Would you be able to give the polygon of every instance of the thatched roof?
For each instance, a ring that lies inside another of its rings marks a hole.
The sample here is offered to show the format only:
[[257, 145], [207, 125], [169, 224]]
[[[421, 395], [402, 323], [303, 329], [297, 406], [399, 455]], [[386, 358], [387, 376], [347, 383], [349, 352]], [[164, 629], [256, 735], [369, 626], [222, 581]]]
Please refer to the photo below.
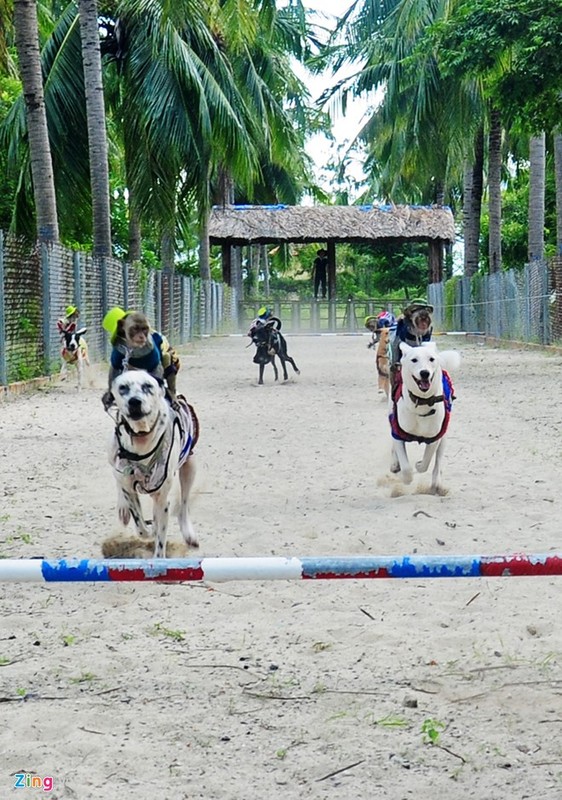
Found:
[[232, 244], [294, 242], [298, 243], [337, 242], [367, 242], [375, 240], [410, 241], [423, 241], [438, 240], [452, 243], [455, 239], [454, 219], [450, 208], [440, 206], [398, 206], [380, 205], [358, 206], [315, 206], [311, 207], [278, 205], [274, 206], [236, 206], [214, 207], [210, 215], [209, 234], [211, 244]]

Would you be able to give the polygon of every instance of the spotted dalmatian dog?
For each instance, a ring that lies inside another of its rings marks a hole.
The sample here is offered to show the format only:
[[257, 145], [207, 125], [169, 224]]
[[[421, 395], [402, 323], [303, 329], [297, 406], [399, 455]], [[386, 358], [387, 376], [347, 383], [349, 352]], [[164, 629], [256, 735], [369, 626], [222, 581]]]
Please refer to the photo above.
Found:
[[[198, 438], [198, 421], [193, 409], [180, 394], [176, 409], [166, 400], [164, 385], [145, 370], [128, 370], [116, 377], [112, 384], [111, 395], [117, 411], [114, 430], [109, 449], [109, 459], [117, 484], [119, 520], [126, 526], [132, 518], [139, 535], [144, 538], [154, 537], [154, 557], [165, 557], [169, 514], [169, 495], [177, 474], [180, 483], [179, 527], [185, 543], [192, 548], [198, 546], [188, 507], [189, 494], [195, 475], [195, 462], [193, 450]], [[151, 534], [143, 517], [139, 494], [151, 495], [153, 503], [153, 534]]]

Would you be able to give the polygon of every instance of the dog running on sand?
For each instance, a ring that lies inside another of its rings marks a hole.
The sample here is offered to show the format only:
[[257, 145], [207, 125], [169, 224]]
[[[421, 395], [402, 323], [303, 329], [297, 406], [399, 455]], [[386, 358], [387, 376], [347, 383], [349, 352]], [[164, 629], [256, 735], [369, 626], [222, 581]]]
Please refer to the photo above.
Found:
[[153, 505], [154, 557], [165, 557], [169, 512], [169, 495], [177, 474], [180, 486], [179, 526], [184, 542], [191, 547], [198, 546], [188, 507], [189, 494], [195, 475], [195, 463], [193, 451], [198, 439], [199, 427], [195, 412], [182, 395], [178, 395], [176, 409], [165, 399], [165, 386], [145, 370], [127, 370], [112, 382], [111, 393], [117, 410], [115, 430], [112, 436], [108, 454], [117, 485], [119, 520], [126, 526], [132, 517], [138, 533], [144, 539], [152, 538], [143, 517], [139, 494], [151, 494]]
[[412, 483], [413, 475], [405, 444], [412, 442], [426, 445], [421, 461], [415, 462], [417, 472], [426, 472], [433, 461], [431, 493], [442, 494], [441, 473], [441, 463], [454, 397], [454, 390], [448, 370], [455, 370], [460, 365], [460, 355], [454, 351], [438, 353], [435, 343], [429, 342], [415, 348], [401, 342], [400, 347], [402, 354], [401, 367], [389, 401], [389, 416], [393, 446], [391, 472], [400, 472], [404, 484]]

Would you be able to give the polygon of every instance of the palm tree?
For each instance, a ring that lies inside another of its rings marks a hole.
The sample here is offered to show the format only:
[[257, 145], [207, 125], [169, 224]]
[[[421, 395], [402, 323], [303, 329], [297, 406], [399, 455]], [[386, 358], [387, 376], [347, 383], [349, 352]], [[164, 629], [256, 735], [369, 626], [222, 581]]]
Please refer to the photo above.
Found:
[[[455, 81], [444, 77], [441, 69], [439, 48], [428, 34], [433, 24], [446, 22], [453, 4], [436, 4], [428, 0], [397, 0], [381, 5], [366, 0], [354, 4], [354, 15], [345, 20], [353, 45], [353, 55], [363, 62], [350, 83], [355, 94], [384, 91], [384, 96], [359, 134], [367, 145], [369, 154], [366, 165], [372, 173], [371, 195], [380, 193], [386, 198], [398, 202], [442, 203], [451, 201], [460, 191], [463, 177], [460, 168], [473, 147], [474, 138], [482, 121], [482, 95], [476, 82]], [[433, 253], [430, 280], [440, 280], [443, 254]]]
[[23, 87], [23, 94], [27, 127], [36, 221], [37, 236], [39, 241], [53, 242], [58, 240], [59, 235], [55, 189], [44, 96], [39, 43], [37, 16], [35, 0], [14, 0], [14, 21], [16, 44]]
[[[104, 7], [102, 49], [111, 162], [115, 158], [129, 192], [131, 242], [138, 242], [139, 227], [157, 225], [161, 234], [175, 238], [192, 224], [194, 207], [202, 218], [211, 198], [210, 188], [221, 165], [227, 165], [238, 196], [296, 197], [306, 177], [299, 149], [303, 127], [295, 124], [295, 114], [302, 113], [298, 101], [299, 85], [290, 72], [287, 57], [282, 58], [291, 41], [292, 29], [287, 19], [289, 12], [277, 13], [274, 0], [228, 0], [216, 4], [170, 3], [163, 0], [118, 0]], [[79, 225], [89, 207], [89, 159], [85, 140], [86, 114], [79, 28], [75, 8], [70, 4], [61, 16], [43, 51], [47, 110], [51, 126], [57, 181], [67, 189], [60, 197], [65, 202], [63, 218], [71, 233]], [[12, 141], [22, 141], [25, 127], [20, 108], [14, 108], [7, 125]], [[228, 47], [221, 31], [228, 28], [221, 16], [229, 12], [233, 47]], [[286, 97], [292, 97], [296, 111], [286, 112]], [[260, 34], [246, 20], [259, 20]], [[297, 184], [291, 177], [298, 173]]]
[[79, 0], [79, 14], [84, 76], [84, 83], [88, 133], [91, 190], [93, 218], [93, 254], [99, 256], [109, 256], [111, 252], [111, 236], [108, 149], [106, 127], [98, 17], [97, 0]]
[[488, 155], [488, 198], [489, 220], [489, 272], [493, 273], [501, 270], [502, 262], [502, 244], [501, 240], [502, 218], [501, 178], [502, 158], [502, 132], [501, 115], [498, 109], [492, 108], [490, 114], [490, 121]]
[[483, 190], [484, 154], [484, 129], [481, 125], [475, 135], [473, 157], [466, 160], [465, 167], [465, 175], [463, 185], [463, 215], [464, 247], [464, 275], [470, 277], [478, 271], [479, 265], [479, 252], [480, 226]]
[[554, 132], [553, 142], [555, 169], [556, 197], [556, 251], [558, 256], [562, 255], [562, 133], [558, 127]]
[[529, 144], [529, 161], [530, 165], [529, 182], [528, 238], [528, 254], [529, 262], [544, 260], [545, 195], [546, 151], [546, 138], [544, 132], [539, 135], [531, 136]]

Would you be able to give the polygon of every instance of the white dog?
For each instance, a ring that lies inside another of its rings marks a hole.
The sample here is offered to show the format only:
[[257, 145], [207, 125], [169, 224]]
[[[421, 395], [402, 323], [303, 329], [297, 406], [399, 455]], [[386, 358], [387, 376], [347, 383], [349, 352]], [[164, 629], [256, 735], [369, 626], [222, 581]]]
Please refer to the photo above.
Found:
[[415, 464], [417, 472], [427, 472], [434, 457], [431, 487], [433, 493], [441, 493], [441, 462], [453, 399], [453, 387], [447, 370], [455, 370], [460, 365], [460, 355], [454, 351], [438, 353], [435, 343], [427, 342], [418, 347], [412, 347], [404, 343], [399, 344], [402, 354], [400, 376], [391, 394], [389, 415], [393, 444], [392, 472], [401, 472], [403, 482], [407, 484], [412, 482], [413, 475], [406, 449], [406, 442], [415, 442], [426, 445], [422, 459]]
[[150, 374], [142, 370], [130, 370], [121, 374], [113, 381], [111, 390], [117, 410], [116, 426], [109, 449], [109, 460], [116, 478], [118, 494], [118, 515], [125, 527], [132, 516], [140, 537], [151, 537], [143, 517], [139, 493], [151, 494], [153, 501], [153, 528], [155, 543], [154, 557], [165, 557], [169, 509], [169, 495], [177, 472], [179, 476], [180, 492], [179, 525], [182, 536], [188, 546], [197, 548], [198, 544], [189, 515], [188, 499], [195, 473], [195, 465], [192, 450], [198, 439], [198, 423], [194, 410], [182, 396], [178, 396], [178, 410], [174, 410], [166, 400], [164, 387]]
[[60, 376], [63, 381], [66, 377], [69, 364], [76, 367], [77, 375], [77, 383], [78, 389], [82, 389], [84, 368], [90, 366], [87, 344], [83, 336], [88, 329], [84, 327], [79, 330], [70, 332], [64, 331], [62, 335], [61, 362], [62, 362]]

